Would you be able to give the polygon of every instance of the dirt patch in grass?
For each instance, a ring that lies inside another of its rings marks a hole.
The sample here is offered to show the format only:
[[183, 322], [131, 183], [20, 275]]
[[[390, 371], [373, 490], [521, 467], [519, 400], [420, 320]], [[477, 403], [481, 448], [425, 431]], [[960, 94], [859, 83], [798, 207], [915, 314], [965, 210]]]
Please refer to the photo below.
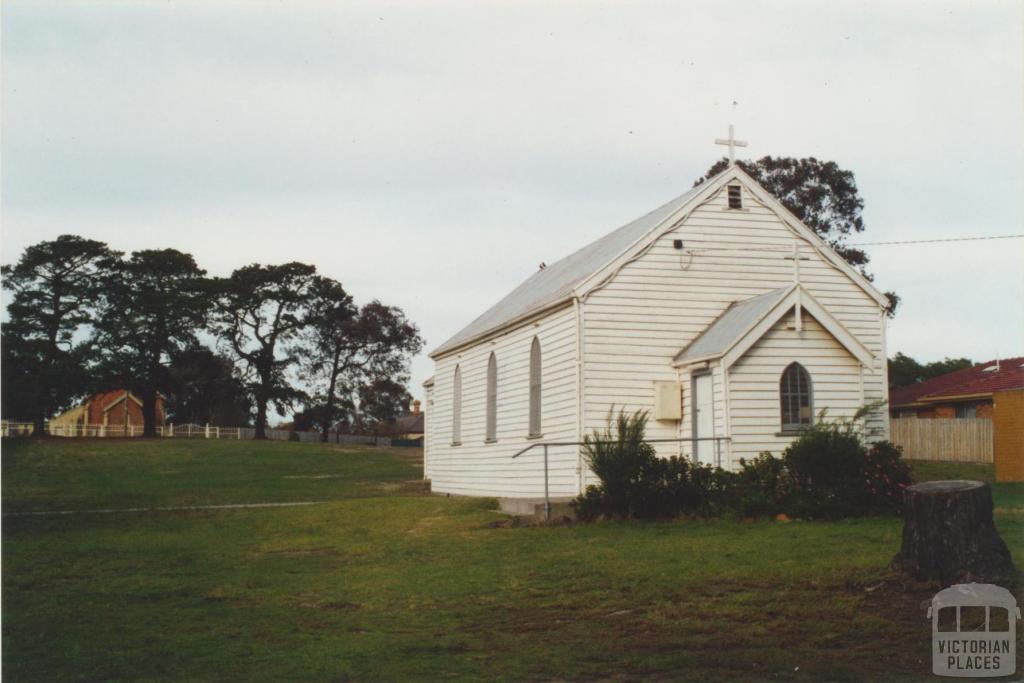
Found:
[[[503, 528], [546, 527], [557, 527], [574, 525], [577, 522], [571, 517], [562, 515], [553, 517], [549, 520], [528, 516], [508, 516], [487, 523], [482, 528], [494, 529]], [[495, 510], [501, 514], [505, 514], [500, 511]]]
[[269, 556], [317, 556], [338, 555], [338, 549], [331, 547], [323, 547], [319, 548], [307, 548], [287, 549], [265, 550], [263, 554]]
[[288, 604], [292, 607], [305, 610], [313, 610], [337, 612], [351, 612], [359, 609], [360, 605], [351, 602], [340, 600], [326, 600], [307, 599], [293, 601]]
[[[594, 666], [604, 665], [624, 676], [641, 676], [655, 680], [672, 679], [685, 670], [712, 674], [701, 680], [891, 680], [924, 678], [930, 669], [930, 630], [925, 616], [927, 605], [939, 586], [906, 581], [889, 571], [864, 573], [846, 582], [811, 581], [789, 582], [781, 578], [733, 581], [710, 578], [706, 584], [687, 585], [654, 601], [648, 599], [630, 604], [628, 594], [599, 593], [576, 597], [571, 605], [557, 599], [549, 605], [543, 597], [526, 595], [501, 609], [500, 618], [490, 623], [475, 623], [467, 630], [484, 649], [509, 652], [539, 639], [561, 641], [571, 648], [573, 643], [601, 642]], [[586, 669], [577, 669], [576, 677], [590, 679]]]
[[424, 494], [429, 493], [429, 483], [423, 480], [407, 480], [409, 481], [391, 482], [379, 484], [375, 488], [383, 493], [390, 494]]
[[342, 478], [346, 475], [338, 474], [319, 474], [315, 475], [286, 475], [281, 478], [286, 479], [305, 479], [312, 480], [331, 479]]

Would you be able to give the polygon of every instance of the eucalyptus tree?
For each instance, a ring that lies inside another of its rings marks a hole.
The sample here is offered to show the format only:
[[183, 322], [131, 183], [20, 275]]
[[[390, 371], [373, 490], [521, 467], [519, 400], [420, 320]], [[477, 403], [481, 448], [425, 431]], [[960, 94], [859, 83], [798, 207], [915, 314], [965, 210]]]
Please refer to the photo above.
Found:
[[34, 422], [34, 435], [43, 436], [45, 420], [82, 393], [87, 385], [86, 363], [89, 350], [86, 333], [94, 318], [96, 301], [103, 289], [105, 276], [119, 255], [102, 242], [73, 235], [62, 235], [54, 240], [40, 242], [27, 248], [15, 265], [4, 265], [0, 271], [4, 288], [12, 293], [7, 306], [8, 319], [3, 328], [3, 374], [5, 414], [20, 413]]
[[408, 320], [400, 308], [374, 300], [358, 309], [339, 282], [321, 277], [314, 285], [308, 327], [304, 333], [298, 350], [302, 360], [302, 377], [311, 388], [317, 407], [322, 441], [328, 441], [330, 425], [343, 416], [359, 398], [361, 412], [365, 397], [359, 395], [360, 388], [385, 380], [405, 384], [410, 358], [422, 349], [423, 341], [416, 326]]
[[408, 376], [403, 374], [392, 377], [379, 378], [361, 386], [358, 391], [361, 419], [367, 427], [375, 430], [388, 419], [400, 415], [402, 411], [410, 405], [412, 397], [407, 388]]
[[170, 374], [171, 385], [168, 397], [168, 419], [176, 423], [213, 424], [226, 427], [239, 427], [249, 424], [251, 412], [251, 399], [238, 373], [233, 359], [206, 347], [184, 349], [171, 359]]
[[304, 396], [304, 392], [294, 386], [289, 373], [297, 361], [294, 343], [308, 323], [315, 285], [320, 279], [313, 265], [291, 262], [279, 266], [254, 264], [235, 270], [230, 277], [217, 280], [214, 329], [240, 363], [246, 387], [252, 398], [255, 408], [255, 437], [265, 440], [268, 407], [272, 402], [280, 414]]
[[173, 358], [184, 351], [199, 347], [197, 332], [207, 326], [211, 304], [210, 287], [204, 270], [198, 267], [192, 255], [171, 249], [137, 251], [111, 269], [105, 280], [99, 315], [96, 321], [96, 347], [102, 359], [100, 365], [111, 382], [129, 389], [142, 399], [143, 436], [156, 436], [156, 409], [158, 396], [169, 391], [173, 385], [170, 366]]

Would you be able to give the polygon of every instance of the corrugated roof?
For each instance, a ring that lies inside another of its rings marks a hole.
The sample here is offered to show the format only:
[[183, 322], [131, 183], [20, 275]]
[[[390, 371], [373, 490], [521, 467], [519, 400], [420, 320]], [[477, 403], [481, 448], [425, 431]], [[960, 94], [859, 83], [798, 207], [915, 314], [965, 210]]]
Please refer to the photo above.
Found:
[[1024, 357], [999, 359], [997, 371], [997, 361], [993, 360], [973, 367], [956, 371], [918, 383], [894, 389], [890, 393], [890, 407], [898, 407], [925, 401], [934, 401], [947, 397], [987, 394], [1002, 390], [1024, 389]]
[[706, 186], [702, 184], [679, 196], [660, 207], [610, 233], [581, 249], [535, 273], [505, 297], [433, 351], [431, 355], [443, 353], [501, 326], [510, 321], [568, 299], [576, 286], [606, 265], [670, 216]]
[[702, 358], [716, 357], [723, 354], [746, 332], [778, 303], [793, 287], [785, 287], [732, 304], [688, 346], [675, 358], [676, 362]]

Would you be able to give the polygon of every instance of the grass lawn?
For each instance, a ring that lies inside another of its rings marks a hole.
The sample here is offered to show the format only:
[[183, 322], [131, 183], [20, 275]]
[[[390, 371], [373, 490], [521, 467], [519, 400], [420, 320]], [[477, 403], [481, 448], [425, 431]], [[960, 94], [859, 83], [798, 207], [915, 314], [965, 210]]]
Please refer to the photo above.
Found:
[[[492, 500], [435, 497], [423, 493], [418, 451], [278, 443], [183, 441], [56, 441], [3, 443], [3, 511], [8, 512], [287, 501], [328, 501], [313, 507], [3, 517], [3, 674], [13, 681], [180, 680], [620, 679], [747, 680], [929, 680], [930, 633], [922, 605], [937, 587], [906, 583], [885, 568], [899, 546], [901, 524], [894, 518], [833, 523], [709, 521], [654, 524], [611, 523], [550, 527], [502, 528]], [[999, 530], [1024, 568], [1024, 485], [994, 485]], [[991, 478], [991, 467], [915, 464], [919, 478]]]

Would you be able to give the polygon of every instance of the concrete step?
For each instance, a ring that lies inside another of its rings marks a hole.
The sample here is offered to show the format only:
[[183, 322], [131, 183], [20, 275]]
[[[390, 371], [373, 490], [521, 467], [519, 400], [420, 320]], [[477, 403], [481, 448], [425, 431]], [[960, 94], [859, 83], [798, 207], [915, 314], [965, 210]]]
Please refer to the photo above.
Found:
[[[539, 520], [544, 518], [544, 498], [499, 498], [499, 507], [501, 511], [514, 516], [523, 517], [528, 517]], [[572, 498], [551, 498], [551, 518], [564, 517], [574, 517], [573, 511], [570, 505]]]

